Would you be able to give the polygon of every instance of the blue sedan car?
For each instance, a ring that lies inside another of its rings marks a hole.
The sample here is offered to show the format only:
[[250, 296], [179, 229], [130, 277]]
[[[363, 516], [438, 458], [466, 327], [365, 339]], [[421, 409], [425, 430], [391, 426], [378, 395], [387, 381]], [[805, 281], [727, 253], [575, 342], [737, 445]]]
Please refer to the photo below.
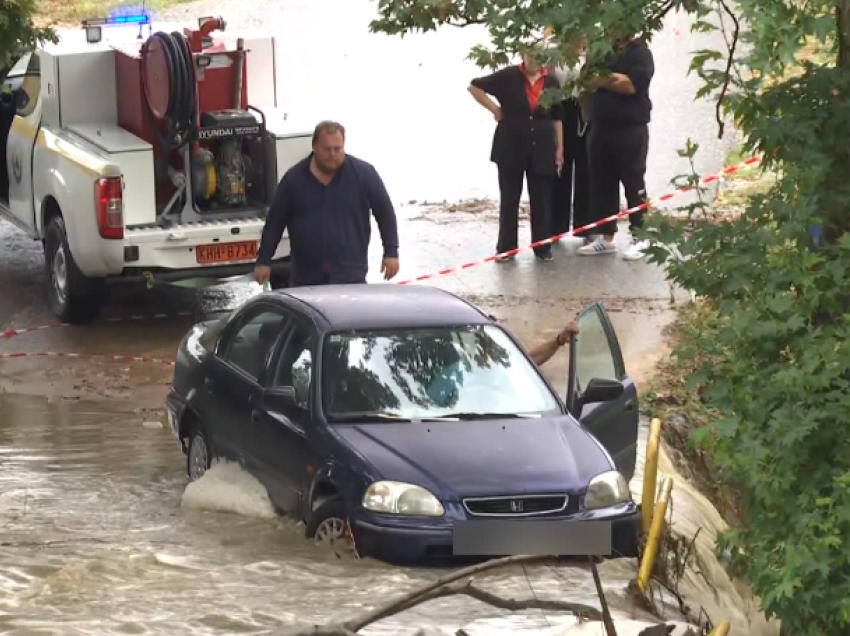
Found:
[[222, 319], [195, 325], [181, 342], [167, 404], [172, 428], [186, 455], [189, 480], [199, 479], [218, 457], [238, 462], [264, 484], [276, 509], [305, 523], [307, 537], [318, 541], [352, 537], [360, 553], [397, 563], [451, 557], [458, 553], [455, 535], [459, 524], [500, 520], [531, 524], [538, 521], [609, 522], [613, 555], [636, 555], [639, 512], [627, 485], [635, 470], [638, 424], [636, 388], [625, 371], [617, 339], [602, 305], [592, 305], [578, 317], [580, 332], [570, 349], [570, 373], [565, 402], [520, 344], [490, 316], [451, 293], [423, 286], [348, 285], [293, 288], [258, 295]]

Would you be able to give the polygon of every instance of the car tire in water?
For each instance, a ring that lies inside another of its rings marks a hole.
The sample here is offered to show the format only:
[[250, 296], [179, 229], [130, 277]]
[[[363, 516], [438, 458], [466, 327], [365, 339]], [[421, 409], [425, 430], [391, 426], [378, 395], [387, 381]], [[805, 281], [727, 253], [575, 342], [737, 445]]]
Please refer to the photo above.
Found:
[[327, 501], [320, 505], [312, 514], [306, 525], [305, 532], [306, 537], [318, 543], [328, 544], [332, 546], [337, 543], [342, 543], [347, 546], [353, 546], [353, 539], [350, 535], [351, 529], [348, 518], [347, 506], [342, 499], [336, 498]]
[[104, 285], [102, 280], [85, 277], [76, 265], [69, 247], [64, 221], [61, 216], [56, 216], [50, 221], [44, 242], [46, 271], [48, 282], [48, 300], [51, 310], [62, 322], [73, 323], [82, 323], [91, 321], [99, 315], [103, 299]]
[[190, 434], [187, 449], [187, 474], [190, 481], [196, 481], [202, 477], [210, 468], [215, 457], [209, 438], [200, 426], [194, 426]]

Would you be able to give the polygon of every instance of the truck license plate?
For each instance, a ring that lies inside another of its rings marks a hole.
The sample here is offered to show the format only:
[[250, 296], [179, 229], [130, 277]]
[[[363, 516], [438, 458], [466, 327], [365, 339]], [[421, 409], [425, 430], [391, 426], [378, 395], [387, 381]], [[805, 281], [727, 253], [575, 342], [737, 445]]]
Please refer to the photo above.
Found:
[[243, 242], [238, 242], [196, 246], [196, 259], [199, 264], [206, 264], [233, 261], [252, 260], [257, 259], [258, 245], [256, 241], [247, 241]]

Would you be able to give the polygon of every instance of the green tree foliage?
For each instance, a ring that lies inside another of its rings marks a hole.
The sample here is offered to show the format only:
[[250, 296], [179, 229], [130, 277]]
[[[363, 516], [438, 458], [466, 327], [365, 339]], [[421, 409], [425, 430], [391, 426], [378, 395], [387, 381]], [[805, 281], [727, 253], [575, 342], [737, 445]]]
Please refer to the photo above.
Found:
[[49, 27], [38, 27], [33, 24], [33, 19], [36, 13], [37, 5], [36, 0], [0, 0], [0, 72], [12, 65], [22, 49], [34, 48], [39, 43], [47, 41], [56, 41], [55, 33]]
[[[796, 636], [850, 635], [850, 435], [847, 431], [850, 401], [850, 141], [850, 0], [548, 0], [378, 0], [379, 17], [371, 24], [374, 31], [395, 34], [432, 30], [445, 26], [484, 25], [491, 44], [474, 48], [470, 56], [482, 67], [502, 66], [538, 41], [547, 26], [556, 36], [544, 54], [555, 64], [575, 61], [572, 43], [587, 36], [591, 74], [610, 48], [608, 36], [633, 32], [650, 39], [673, 8], [692, 14], [694, 31], [724, 30], [725, 50], [695, 52], [691, 68], [705, 81], [697, 97], [717, 99], [719, 123], [726, 112], [744, 135], [745, 151], [763, 153], [762, 166], [778, 176], [767, 194], [753, 197], [737, 218], [717, 220], [701, 198], [687, 208], [686, 218], [653, 214], [646, 230], [651, 241], [650, 260], [666, 264], [669, 277], [706, 300], [715, 316], [699, 337], [678, 346], [677, 355], [709, 361], [692, 380], [705, 389], [723, 420], [699, 432], [699, 441], [708, 445], [723, 479], [734, 483], [741, 496], [742, 523], [720, 537], [720, 548], [732, 552], [734, 569], [748, 578], [768, 615], [781, 618], [784, 632]], [[825, 54], [822, 60], [798, 60], [801, 49], [816, 41]], [[697, 150], [691, 143], [680, 153], [691, 158]]]

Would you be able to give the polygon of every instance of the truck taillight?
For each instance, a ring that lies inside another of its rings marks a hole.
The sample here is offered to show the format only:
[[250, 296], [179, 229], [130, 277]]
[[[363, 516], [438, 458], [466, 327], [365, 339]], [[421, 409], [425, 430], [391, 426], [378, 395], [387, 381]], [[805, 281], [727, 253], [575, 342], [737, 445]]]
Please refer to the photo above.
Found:
[[95, 185], [95, 198], [97, 205], [97, 220], [100, 236], [105, 239], [124, 239], [123, 227], [122, 177], [111, 177], [98, 180]]

